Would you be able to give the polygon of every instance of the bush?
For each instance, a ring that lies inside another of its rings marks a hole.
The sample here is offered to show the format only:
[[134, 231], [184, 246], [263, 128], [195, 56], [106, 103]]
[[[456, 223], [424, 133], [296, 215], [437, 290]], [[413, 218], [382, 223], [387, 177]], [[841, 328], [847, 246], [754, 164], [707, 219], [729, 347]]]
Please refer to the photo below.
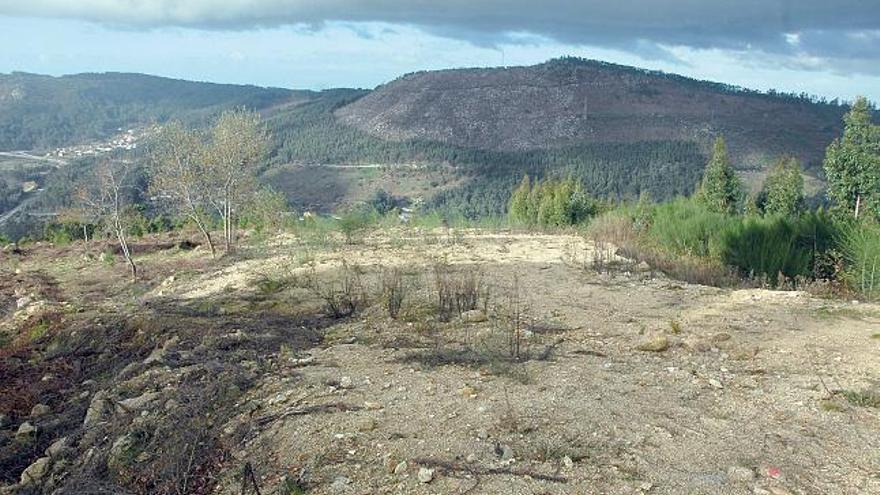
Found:
[[880, 299], [880, 227], [876, 224], [862, 224], [851, 224], [844, 229], [839, 237], [840, 247], [843, 254], [845, 266], [842, 276], [849, 287], [869, 299]]
[[722, 251], [722, 234], [738, 222], [734, 216], [711, 211], [705, 206], [691, 199], [680, 198], [671, 202], [659, 205], [654, 211], [648, 231], [650, 239], [671, 254], [718, 258]]
[[338, 227], [344, 236], [347, 244], [354, 244], [359, 234], [376, 221], [375, 216], [369, 212], [355, 210], [345, 213], [338, 221]]

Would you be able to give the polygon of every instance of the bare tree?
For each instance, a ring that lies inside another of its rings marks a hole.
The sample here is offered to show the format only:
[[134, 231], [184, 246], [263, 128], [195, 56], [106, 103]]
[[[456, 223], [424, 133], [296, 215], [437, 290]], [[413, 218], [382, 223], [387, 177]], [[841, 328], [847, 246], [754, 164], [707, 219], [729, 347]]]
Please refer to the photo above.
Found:
[[178, 122], [172, 122], [165, 125], [155, 139], [155, 147], [152, 151], [149, 162], [150, 186], [154, 194], [167, 201], [176, 213], [191, 220], [198, 228], [210, 250], [212, 257], [216, 257], [216, 251], [210, 230], [210, 218], [208, 210], [211, 206], [208, 196], [209, 176], [205, 164], [208, 151], [202, 135]]
[[209, 200], [223, 221], [225, 251], [232, 252], [235, 246], [235, 222], [236, 210], [248, 193], [255, 189], [257, 168], [266, 154], [268, 147], [268, 133], [261, 123], [259, 114], [242, 108], [224, 112], [219, 118], [212, 130], [206, 165], [206, 178], [209, 184]]
[[77, 193], [78, 204], [91, 215], [102, 220], [111, 230], [130, 269], [133, 281], [137, 279], [138, 271], [130, 250], [127, 239], [126, 209], [128, 196], [125, 192], [133, 187], [131, 183], [133, 178], [131, 161], [123, 160], [108, 160], [98, 165], [94, 172], [94, 178], [88, 181]]

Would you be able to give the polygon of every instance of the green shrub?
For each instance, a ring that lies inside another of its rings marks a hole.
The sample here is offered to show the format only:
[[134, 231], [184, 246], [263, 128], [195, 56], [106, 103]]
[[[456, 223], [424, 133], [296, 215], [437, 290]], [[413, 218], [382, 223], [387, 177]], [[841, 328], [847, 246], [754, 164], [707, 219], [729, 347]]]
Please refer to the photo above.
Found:
[[765, 218], [749, 217], [740, 217], [738, 224], [724, 232], [722, 242], [722, 262], [738, 270], [740, 274], [751, 278], [758, 277], [766, 279], [771, 285], [775, 286], [782, 282], [779, 278], [780, 273], [787, 279], [804, 278], [826, 278], [833, 275], [825, 270], [822, 263], [828, 253], [836, 246], [837, 228], [831, 216], [822, 210], [797, 217], [775, 216]]
[[839, 238], [840, 246], [845, 263], [843, 278], [849, 287], [870, 299], [880, 299], [880, 227], [876, 224], [856, 223], [846, 227], [842, 232]]
[[736, 225], [737, 219], [727, 214], [710, 211], [705, 205], [691, 199], [680, 198], [671, 202], [659, 205], [655, 209], [648, 232], [651, 240], [672, 254], [706, 257], [720, 257], [722, 250], [722, 240], [724, 232]]

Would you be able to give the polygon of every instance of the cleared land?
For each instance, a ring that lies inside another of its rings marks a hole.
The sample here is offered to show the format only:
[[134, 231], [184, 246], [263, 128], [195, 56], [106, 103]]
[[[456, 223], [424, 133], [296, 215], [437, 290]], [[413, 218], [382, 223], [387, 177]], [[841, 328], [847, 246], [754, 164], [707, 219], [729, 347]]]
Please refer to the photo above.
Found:
[[[66, 434], [70, 439], [64, 466], [54, 457], [36, 490], [117, 484], [158, 494], [169, 485], [139, 481], [146, 474], [171, 482], [189, 465], [192, 492], [237, 494], [258, 484], [262, 493], [298, 493], [357, 493], [848, 494], [880, 493], [880, 415], [877, 377], [880, 370], [880, 306], [820, 299], [805, 293], [723, 289], [680, 283], [618, 258], [611, 273], [592, 269], [593, 248], [579, 236], [412, 229], [371, 234], [351, 246], [325, 235], [285, 236], [252, 243], [238, 256], [213, 265], [205, 252], [179, 250], [172, 239], [154, 239], [136, 247], [146, 280], [127, 286], [125, 268], [84, 256], [88, 247], [37, 247], [21, 255], [3, 254], [3, 270], [30, 294], [7, 294], [5, 324], [15, 340], [4, 349], [4, 378], [0, 406], [11, 422], [1, 430], [3, 481], [9, 483], [53, 441]], [[480, 311], [442, 321], [438, 314], [437, 274], [477, 285]], [[328, 316], [328, 297], [344, 292], [344, 280], [355, 281], [369, 301], [349, 319]], [[12, 460], [7, 442], [26, 419], [46, 434]], [[390, 286], [396, 266], [407, 293], [397, 319], [389, 318], [380, 288]], [[35, 384], [33, 393], [12, 403], [14, 384]], [[40, 401], [59, 411], [29, 419], [31, 407]], [[82, 425], [91, 409], [101, 409], [90, 424]], [[206, 448], [180, 449], [198, 440]], [[15, 297], [33, 299], [19, 308]]]

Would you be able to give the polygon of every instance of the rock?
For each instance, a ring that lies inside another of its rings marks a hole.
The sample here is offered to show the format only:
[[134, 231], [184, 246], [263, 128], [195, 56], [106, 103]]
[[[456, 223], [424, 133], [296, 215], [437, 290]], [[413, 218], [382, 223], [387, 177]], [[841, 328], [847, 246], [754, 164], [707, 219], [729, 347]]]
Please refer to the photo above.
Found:
[[741, 466], [731, 466], [727, 471], [727, 476], [730, 481], [736, 483], [749, 483], [755, 479], [755, 474], [753, 470], [749, 468]]
[[476, 455], [472, 453], [466, 457], [466, 462], [471, 463], [475, 463], [478, 459]]
[[51, 460], [49, 457], [41, 457], [34, 462], [23, 471], [21, 475], [20, 482], [21, 486], [27, 486], [40, 483], [49, 471]]
[[86, 429], [94, 426], [101, 422], [106, 411], [107, 407], [107, 391], [101, 390], [94, 395], [91, 401], [85, 416], [83, 425]]
[[161, 363], [165, 361], [169, 353], [173, 352], [176, 348], [179, 342], [179, 338], [176, 336], [166, 340], [162, 347], [153, 350], [149, 356], [144, 360], [143, 364], [148, 365], [156, 363]]
[[367, 432], [375, 430], [377, 428], [378, 424], [377, 420], [373, 418], [364, 418], [356, 423], [356, 429], [360, 432]]
[[124, 467], [132, 461], [132, 454], [135, 447], [135, 438], [131, 435], [127, 434], [117, 438], [113, 443], [110, 449], [107, 459], [107, 466], [116, 469]]
[[633, 266], [633, 271], [638, 272], [650, 272], [652, 269], [650, 265], [647, 262], [643, 261]]
[[487, 440], [489, 438], [489, 434], [487, 430], [483, 429], [480, 429], [477, 433], [477, 438], [483, 441]]
[[503, 444], [496, 444], [495, 449], [494, 449], [497, 456], [503, 461], [508, 461], [514, 459], [514, 453], [512, 449], [509, 445]]
[[570, 469], [574, 466], [574, 462], [569, 456], [565, 456], [562, 461], [565, 468]]
[[379, 410], [383, 408], [382, 404], [375, 402], [369, 401], [365, 401], [364, 404], [364, 408], [368, 410]]
[[5, 428], [11, 424], [11, 421], [9, 417], [5, 414], [0, 414], [0, 429]]
[[26, 421], [20, 425], [16, 433], [16, 438], [26, 438], [31, 437], [36, 435], [37, 431], [37, 427], [30, 423], [31, 422]]
[[458, 390], [458, 394], [464, 397], [473, 398], [477, 397], [477, 389], [472, 386], [467, 384]]
[[32, 409], [30, 413], [30, 417], [35, 418], [51, 413], [51, 409], [48, 405], [42, 404], [36, 404]]
[[685, 339], [684, 344], [687, 348], [694, 352], [706, 352], [710, 350], [712, 346], [711, 343], [700, 337], [692, 336]]
[[161, 394], [157, 392], [147, 392], [138, 397], [126, 399], [118, 402], [117, 405], [117, 409], [121, 409], [121, 412], [135, 412], [144, 410], [152, 404], [155, 400], [159, 398]]
[[670, 346], [669, 338], [661, 334], [657, 334], [652, 336], [640, 343], [637, 347], [638, 350], [648, 352], [662, 352], [667, 350]]
[[724, 387], [723, 383], [717, 379], [711, 378], [708, 381], [709, 385], [717, 389], [723, 389]]
[[34, 300], [32, 297], [28, 296], [24, 296], [19, 298], [16, 300], [16, 309], [22, 309], [31, 304]]
[[52, 459], [56, 459], [62, 456], [70, 447], [70, 441], [69, 437], [65, 436], [55, 441], [45, 450], [45, 454]]
[[407, 461], [401, 461], [395, 466], [393, 470], [393, 474], [398, 475], [400, 475], [406, 473], [408, 469], [408, 465]]
[[393, 474], [397, 464], [394, 458], [389, 454], [385, 454], [383, 457], [383, 466], [385, 471], [389, 474]]
[[419, 481], [420, 482], [425, 484], [429, 483], [433, 480], [435, 471], [434, 469], [422, 467], [420, 468], [417, 476]]
[[339, 381], [339, 388], [346, 389], [350, 389], [354, 387], [353, 380], [348, 376], [343, 376]]
[[331, 485], [331, 489], [335, 491], [343, 491], [347, 489], [351, 482], [351, 480], [344, 476], [337, 476]]
[[481, 310], [476, 309], [474, 310], [465, 311], [461, 316], [461, 321], [468, 323], [477, 323], [484, 322], [488, 320], [487, 315]]

